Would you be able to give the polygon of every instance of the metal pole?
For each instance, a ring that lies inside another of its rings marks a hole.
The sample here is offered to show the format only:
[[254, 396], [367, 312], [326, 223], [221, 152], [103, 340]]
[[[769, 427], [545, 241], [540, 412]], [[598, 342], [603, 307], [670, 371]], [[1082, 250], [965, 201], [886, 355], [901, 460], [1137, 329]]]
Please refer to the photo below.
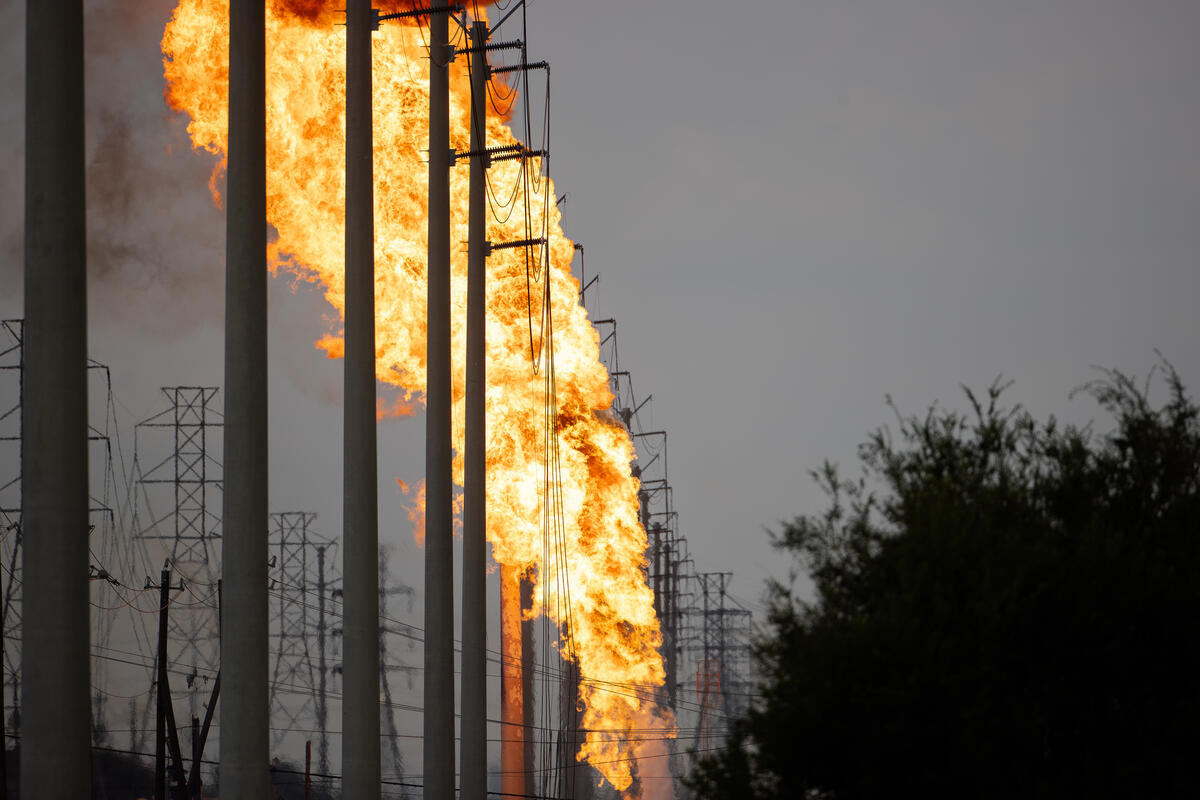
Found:
[[267, 326], [265, 111], [265, 18], [263, 2], [233, 0], [230, 5], [229, 120], [226, 286], [225, 390], [222, 573], [222, 600], [236, 624], [221, 626], [221, 673], [224, 685], [224, 717], [219, 744], [221, 793], [225, 800], [257, 800], [268, 795], [269, 736], [267, 559], [268, 553]]
[[678, 647], [678, 563], [674, 556], [674, 546], [667, 553], [666, 563], [668, 586], [665, 598], [665, 623], [668, 639], [668, 644], [665, 656], [666, 680], [669, 702], [673, 710], [677, 707], [677, 669]]
[[536, 668], [535, 631], [535, 620], [530, 617], [534, 606], [534, 589], [532, 580], [526, 574], [520, 581], [521, 615], [521, 649], [522, 715], [521, 722], [523, 737], [522, 769], [525, 779], [527, 791], [534, 788], [534, 773], [535, 743], [533, 733], [533, 726], [535, 721], [534, 706], [535, 693], [533, 683], [533, 679]]
[[655, 615], [662, 626], [663, 621], [663, 585], [664, 581], [662, 567], [662, 556], [664, 532], [660, 523], [654, 523], [649, 531], [651, 540], [652, 556], [653, 604]]
[[477, 52], [470, 56], [471, 100], [471, 151], [477, 153], [470, 161], [469, 229], [468, 246], [465, 482], [463, 524], [463, 553], [461, 735], [460, 766], [462, 800], [485, 800], [487, 787], [486, 716], [487, 705], [486, 674], [486, 367], [485, 355], [486, 301], [486, 220], [487, 208], [485, 180], [487, 58], [482, 50], [489, 36], [486, 21], [474, 21], [470, 39]]
[[21, 466], [24, 535], [22, 657], [23, 684], [20, 771], [24, 796], [55, 800], [88, 796], [90, 789], [90, 647], [89, 643], [86, 259], [84, 113], [84, 25], [82, 0], [54, 3], [27, 0], [26, 7], [25, 222], [23, 393]]
[[370, 0], [351, 0], [347, 4], [346, 257], [344, 473], [344, 653], [342, 729], [343, 797], [367, 800], [380, 797], [381, 785], [379, 683], [378, 527], [375, 350], [371, 33], [373, 24]]
[[317, 726], [319, 732], [318, 771], [323, 776], [328, 774], [327, 708], [326, 657], [325, 639], [326, 631], [325, 600], [325, 547], [317, 547], [318, 567], [318, 612], [317, 630], [318, 644], [318, 692], [316, 708]]
[[454, 613], [453, 582], [451, 448], [450, 228], [449, 223], [449, 80], [448, 13], [445, 0], [433, 0], [430, 17], [430, 83], [428, 243], [426, 517], [424, 707], [423, 793], [426, 800], [452, 800], [455, 792], [454, 703]]

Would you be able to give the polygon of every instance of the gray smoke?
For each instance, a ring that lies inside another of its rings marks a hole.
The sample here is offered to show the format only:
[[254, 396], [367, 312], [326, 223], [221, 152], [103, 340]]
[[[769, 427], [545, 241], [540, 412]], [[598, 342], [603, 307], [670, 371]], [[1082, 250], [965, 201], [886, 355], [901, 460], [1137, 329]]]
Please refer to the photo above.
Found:
[[[185, 334], [199, 324], [220, 321], [223, 286], [224, 225], [222, 212], [214, 206], [206, 187], [215, 157], [191, 153], [184, 117], [170, 111], [164, 102], [160, 44], [162, 31], [173, 7], [171, 0], [88, 0], [85, 33], [88, 190], [88, 255], [90, 320], [93, 325], [118, 325], [161, 336]], [[0, 10], [6, 23], [0, 35], [0, 276], [4, 287], [1, 311], [7, 316], [20, 314], [23, 237], [24, 59], [24, 3], [0, 0]]]

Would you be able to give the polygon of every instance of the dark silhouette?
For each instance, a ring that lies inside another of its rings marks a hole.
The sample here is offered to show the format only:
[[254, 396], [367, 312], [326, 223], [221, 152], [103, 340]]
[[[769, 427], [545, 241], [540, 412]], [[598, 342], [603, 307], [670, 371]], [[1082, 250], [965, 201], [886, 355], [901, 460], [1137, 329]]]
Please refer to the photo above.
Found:
[[1183, 797], [1195, 792], [1194, 755], [1186, 744], [1200, 714], [1200, 659], [1196, 642], [1200, 610], [1200, 423], [1197, 410], [1172, 367], [1164, 362], [1169, 398], [1160, 409], [1150, 405], [1147, 388], [1114, 370], [1084, 388], [1116, 421], [1109, 435], [1037, 421], [1020, 408], [1005, 410], [998, 405], [1004, 387], [996, 383], [968, 416], [932, 407], [924, 416], [900, 417], [897, 435], [881, 428], [861, 447], [862, 479], [847, 482], [828, 464], [814, 476], [830, 495], [824, 515], [799, 517], [774, 534], [777, 546], [793, 555], [815, 583], [815, 600], [803, 602], [791, 585], [770, 585], [770, 633], [756, 645], [762, 678], [759, 700], [747, 718], [735, 724], [725, 749], [701, 763], [690, 785], [706, 798], [952, 798]]

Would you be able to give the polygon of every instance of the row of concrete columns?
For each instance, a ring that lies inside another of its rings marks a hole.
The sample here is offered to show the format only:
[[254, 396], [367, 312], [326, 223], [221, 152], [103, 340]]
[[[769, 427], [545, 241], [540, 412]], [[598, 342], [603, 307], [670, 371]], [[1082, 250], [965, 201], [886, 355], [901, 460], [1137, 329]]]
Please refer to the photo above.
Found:
[[[47, 800], [72, 799], [90, 794], [89, 618], [87, 573], [88, 532], [83, 2], [53, 4], [27, 2], [24, 406], [22, 459], [25, 592], [22, 776], [27, 792]], [[231, 0], [228, 124], [223, 595], [221, 636], [224, 723], [220, 740], [221, 793], [232, 800], [256, 800], [268, 795], [267, 517], [268, 513], [265, 72], [264, 6], [253, 0]], [[347, 7], [347, 135], [344, 490], [345, 594], [343, 730], [343, 791], [348, 798], [380, 797], [378, 660], [377, 497], [374, 350], [373, 194], [371, 111], [371, 10], [369, 0], [349, 0]], [[429, 287], [424, 795], [431, 800], [451, 800], [455, 795], [451, 444], [450, 435], [450, 278], [447, 9], [441, 0], [430, 16]], [[463, 796], [483, 798], [486, 788], [484, 417], [484, 157], [472, 159], [469, 322], [467, 539], [464, 555]], [[473, 73], [478, 120], [472, 127], [472, 150], [484, 150], [484, 69]], [[481, 49], [487, 38], [486, 24], [476, 22], [472, 38]]]
[[[23, 792], [43, 800], [70, 800], [90, 796], [90, 628], [88, 594], [88, 523], [86, 241], [83, 5], [81, 0], [53, 3], [26, 3], [26, 157], [22, 431], [23, 602], [22, 681], [24, 715], [21, 766]], [[227, 210], [223, 607], [238, 623], [222, 625], [222, 676], [226, 722], [221, 734], [221, 796], [259, 800], [268, 795], [267, 596], [267, 411], [264, 7], [260, 1], [232, 0], [230, 8], [230, 60]]]

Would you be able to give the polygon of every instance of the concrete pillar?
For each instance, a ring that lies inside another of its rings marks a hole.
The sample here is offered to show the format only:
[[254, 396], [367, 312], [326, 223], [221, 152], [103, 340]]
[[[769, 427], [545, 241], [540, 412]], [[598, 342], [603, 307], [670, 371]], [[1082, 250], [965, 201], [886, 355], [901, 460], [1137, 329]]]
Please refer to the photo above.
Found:
[[460, 800], [485, 800], [487, 787], [486, 692], [486, 370], [485, 348], [486, 308], [486, 159], [482, 151], [486, 148], [487, 60], [482, 48], [488, 39], [488, 23], [479, 20], [472, 25], [471, 45], [481, 51], [470, 55], [472, 109], [470, 150], [480, 153], [470, 161], [467, 310], [466, 419], [463, 558], [460, 784]]
[[26, 4], [25, 233], [22, 442], [23, 574], [21, 785], [23, 796], [54, 800], [90, 796], [90, 774], [87, 402], [87, 369], [83, 10], [80, 0], [58, 3], [30, 1]]
[[429, 20], [430, 50], [430, 80], [428, 252], [427, 371], [426, 526], [423, 791], [425, 800], [452, 800], [455, 794], [454, 699], [454, 604], [453, 591], [452, 496], [449, 178], [448, 17], [445, 0], [434, 0]]
[[252, 0], [233, 0], [230, 7], [229, 132], [227, 186], [227, 226], [223, 530], [222, 553], [222, 608], [224, 618], [237, 623], [221, 625], [222, 723], [219, 748], [221, 796], [228, 800], [257, 800], [268, 795], [269, 730], [267, 562], [268, 509], [267, 314], [265, 120], [265, 40], [263, 3]]
[[372, 19], [370, 0], [348, 0], [347, 11], [346, 270], [344, 440], [344, 657], [342, 720], [342, 797], [368, 800], [380, 798], [380, 673], [379, 640], [377, 471], [375, 345], [371, 39]]

